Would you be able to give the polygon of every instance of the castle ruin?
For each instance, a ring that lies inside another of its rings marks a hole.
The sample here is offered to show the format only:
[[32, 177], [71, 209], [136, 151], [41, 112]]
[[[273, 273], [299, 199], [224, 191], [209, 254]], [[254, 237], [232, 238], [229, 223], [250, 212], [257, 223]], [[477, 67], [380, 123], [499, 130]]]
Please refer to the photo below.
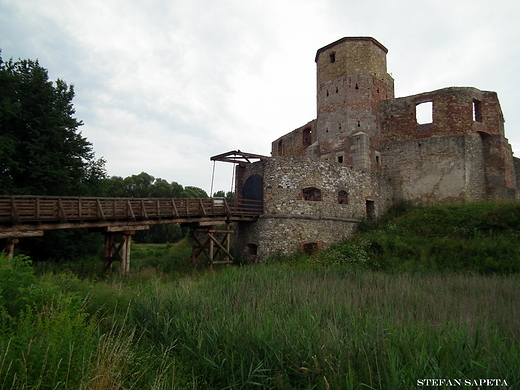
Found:
[[[406, 201], [416, 204], [433, 204], [517, 198], [515, 166], [520, 173], [519, 159], [514, 158], [504, 131], [504, 119], [496, 93], [469, 87], [452, 87], [401, 98], [394, 97], [394, 80], [387, 72], [386, 57], [387, 49], [375, 39], [368, 37], [345, 37], [318, 50], [315, 59], [317, 66], [317, 118], [272, 142], [271, 155], [253, 163], [243, 162], [236, 167], [236, 196], [241, 199], [264, 200], [264, 213], [257, 222], [240, 222], [236, 228], [235, 247], [250, 261], [261, 261], [276, 253], [290, 253], [296, 248], [311, 251], [351, 237], [359, 220], [377, 218], [395, 203]], [[417, 111], [426, 108], [431, 118], [424, 123], [418, 122]]]

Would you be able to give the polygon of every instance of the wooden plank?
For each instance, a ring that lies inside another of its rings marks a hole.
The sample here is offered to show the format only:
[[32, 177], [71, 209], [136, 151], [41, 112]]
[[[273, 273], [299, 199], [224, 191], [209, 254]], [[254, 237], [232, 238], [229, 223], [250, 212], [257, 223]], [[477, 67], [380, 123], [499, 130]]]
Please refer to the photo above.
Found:
[[20, 222], [20, 218], [16, 205], [14, 198], [12, 198], [11, 201], [11, 215], [15, 222], [15, 223], [19, 224]]
[[98, 218], [104, 221], [106, 219], [105, 215], [103, 211], [103, 208], [99, 199], [97, 199], [96, 202], [96, 209], [97, 213], [96, 214], [97, 218]]

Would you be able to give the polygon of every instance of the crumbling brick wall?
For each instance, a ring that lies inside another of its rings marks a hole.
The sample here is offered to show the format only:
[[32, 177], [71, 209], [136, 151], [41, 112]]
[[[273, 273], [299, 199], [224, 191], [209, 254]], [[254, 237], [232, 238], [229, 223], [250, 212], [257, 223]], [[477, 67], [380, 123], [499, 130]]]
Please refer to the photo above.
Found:
[[[457, 202], [490, 199], [510, 199], [515, 197], [516, 180], [511, 148], [504, 136], [503, 117], [496, 93], [484, 91], [468, 87], [452, 87], [444, 89], [396, 99], [381, 101], [382, 133], [382, 170], [397, 182], [399, 197], [419, 203]], [[427, 102], [431, 103], [432, 119], [431, 123], [419, 124], [417, 118], [417, 106]]]

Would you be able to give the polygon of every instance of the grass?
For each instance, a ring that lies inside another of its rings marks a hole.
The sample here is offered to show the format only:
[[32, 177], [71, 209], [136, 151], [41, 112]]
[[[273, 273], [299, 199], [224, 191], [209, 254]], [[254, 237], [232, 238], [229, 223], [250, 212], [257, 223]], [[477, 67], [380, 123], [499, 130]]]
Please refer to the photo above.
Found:
[[[229, 267], [207, 271], [186, 266], [190, 243], [160, 246], [148, 244], [133, 247], [131, 274], [123, 279], [117, 275], [74, 273], [71, 266], [60, 272], [55, 266], [34, 269], [23, 259], [0, 259], [0, 389], [413, 389], [421, 379], [506, 379], [509, 388], [520, 388], [520, 315], [519, 310], [520, 276], [515, 267], [517, 225], [515, 205], [496, 204], [427, 209], [406, 208], [394, 211], [393, 218], [361, 226], [362, 233], [351, 242], [343, 243], [310, 257], [297, 254], [256, 266]], [[495, 262], [491, 265], [478, 262], [486, 256]]]

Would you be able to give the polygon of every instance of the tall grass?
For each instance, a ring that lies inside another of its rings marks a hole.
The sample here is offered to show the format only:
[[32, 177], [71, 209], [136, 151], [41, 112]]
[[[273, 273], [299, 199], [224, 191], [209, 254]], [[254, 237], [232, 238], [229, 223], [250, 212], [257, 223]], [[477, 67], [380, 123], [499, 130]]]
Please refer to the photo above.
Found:
[[208, 272], [186, 266], [189, 242], [165, 246], [146, 245], [133, 247], [131, 275], [123, 278], [115, 274], [76, 277], [71, 266], [66, 273], [47, 268], [38, 276], [26, 260], [0, 258], [0, 389], [325, 389], [417, 389], [417, 380], [430, 378], [463, 379], [503, 379], [510, 388], [520, 388], [520, 274], [512, 271], [518, 270], [518, 208], [513, 204], [489, 205], [452, 206], [436, 209], [406, 209], [394, 213], [393, 218], [361, 226], [361, 234], [351, 242], [339, 244], [312, 257], [296, 255], [257, 266], [229, 267]]
[[472, 275], [432, 276], [391, 275], [374, 272], [346, 273], [320, 269], [313, 272], [280, 266], [231, 268], [199, 281], [185, 281], [176, 285], [157, 285], [132, 305], [136, 323], [154, 343], [162, 348], [172, 348], [202, 376], [208, 388], [252, 388], [257, 387], [286, 389], [319, 388], [355, 389], [360, 388], [390, 389], [411, 388], [420, 378], [502, 378], [513, 384], [520, 384], [520, 375], [513, 369], [520, 361], [517, 353], [520, 342], [517, 295], [520, 291], [519, 277], [484, 277]]
[[[4, 254], [0, 254], [0, 390], [76, 389], [163, 389], [182, 388], [173, 386], [174, 361], [169, 358], [168, 351], [161, 354], [148, 346], [142, 347], [134, 325], [127, 320], [128, 308], [124, 308], [122, 296], [131, 293], [106, 283], [82, 280], [68, 273], [35, 277], [30, 262], [25, 258], [8, 259]], [[119, 290], [119, 296], [106, 306], [90, 301], [90, 294], [99, 287]]]

